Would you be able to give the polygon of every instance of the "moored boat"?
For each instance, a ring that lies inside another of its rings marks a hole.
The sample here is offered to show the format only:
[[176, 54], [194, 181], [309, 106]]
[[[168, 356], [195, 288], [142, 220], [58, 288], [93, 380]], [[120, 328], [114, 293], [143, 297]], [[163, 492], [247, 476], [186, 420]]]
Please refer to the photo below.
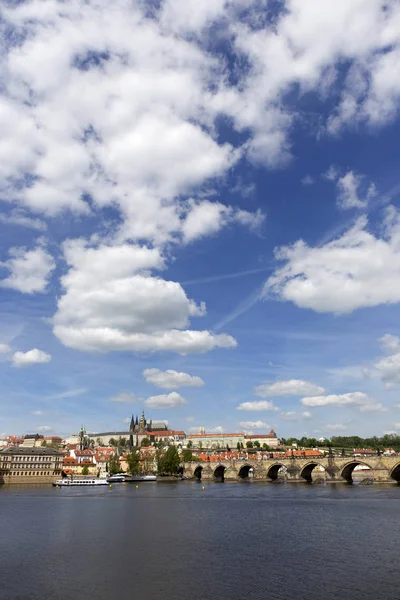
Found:
[[157, 476], [155, 475], [133, 475], [130, 479], [129, 477], [129, 482], [135, 482], [142, 481], [140, 482], [151, 481], [155, 481], [157, 480]]
[[125, 476], [126, 475], [120, 474], [115, 474], [117, 475], [113, 475], [107, 478], [107, 482], [110, 483], [123, 483], [126, 481]]
[[52, 482], [52, 485], [56, 487], [69, 487], [73, 486], [82, 487], [104, 485], [108, 485], [108, 481], [104, 479], [89, 478], [83, 479], [78, 479], [62, 478], [64, 479], [57, 480]]

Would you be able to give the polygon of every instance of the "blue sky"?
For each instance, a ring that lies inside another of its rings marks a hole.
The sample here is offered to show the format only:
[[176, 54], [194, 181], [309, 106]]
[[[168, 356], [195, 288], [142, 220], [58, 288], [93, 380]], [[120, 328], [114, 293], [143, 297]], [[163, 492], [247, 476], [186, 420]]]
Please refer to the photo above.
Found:
[[400, 3], [373, 0], [339, 1], [330, 6], [315, 0], [291, 0], [280, 3], [257, 0], [166, 0], [151, 7], [142, 3], [64, 2], [42, 1], [8, 3], [1, 22], [0, 175], [0, 436], [37, 431], [69, 435], [84, 425], [91, 431], [124, 429], [126, 419], [144, 409], [149, 418], [166, 420], [176, 429], [218, 431], [266, 431], [272, 426], [280, 436], [376, 435], [400, 430], [400, 342], [398, 330], [400, 293], [400, 186], [398, 162], [400, 131]]

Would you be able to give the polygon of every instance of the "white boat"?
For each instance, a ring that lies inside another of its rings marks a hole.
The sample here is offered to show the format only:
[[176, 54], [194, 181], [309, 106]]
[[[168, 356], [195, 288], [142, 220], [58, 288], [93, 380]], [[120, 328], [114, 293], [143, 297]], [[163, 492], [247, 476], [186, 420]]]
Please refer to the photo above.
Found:
[[84, 479], [74, 479], [64, 478], [59, 480], [53, 481], [52, 485], [56, 487], [68, 487], [73, 486], [82, 487], [104, 485], [108, 485], [108, 481], [103, 479], [92, 478]]
[[130, 478], [129, 481], [134, 482], [143, 481], [141, 482], [150, 481], [155, 481], [157, 480], [157, 476], [155, 475], [135, 475]]
[[121, 483], [125, 482], [125, 475], [121, 474], [115, 474], [117, 475], [113, 475], [107, 478], [107, 482], [110, 483]]

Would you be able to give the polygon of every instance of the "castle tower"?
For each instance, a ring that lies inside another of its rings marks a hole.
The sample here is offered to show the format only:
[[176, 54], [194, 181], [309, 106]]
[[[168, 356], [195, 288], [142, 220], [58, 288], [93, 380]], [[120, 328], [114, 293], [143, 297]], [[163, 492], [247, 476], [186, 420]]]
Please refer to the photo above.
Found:
[[130, 436], [129, 437], [129, 443], [131, 448], [133, 448], [134, 442], [134, 438], [135, 424], [134, 420], [133, 415], [132, 416], [129, 429]]

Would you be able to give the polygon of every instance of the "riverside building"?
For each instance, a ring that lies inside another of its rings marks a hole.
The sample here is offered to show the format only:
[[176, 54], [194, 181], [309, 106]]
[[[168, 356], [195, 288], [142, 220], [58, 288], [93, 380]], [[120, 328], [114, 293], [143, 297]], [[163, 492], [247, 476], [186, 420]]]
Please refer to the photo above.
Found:
[[54, 448], [36, 447], [12, 447], [0, 450], [0, 484], [50, 483], [56, 478], [60, 478], [63, 467], [63, 454]]

